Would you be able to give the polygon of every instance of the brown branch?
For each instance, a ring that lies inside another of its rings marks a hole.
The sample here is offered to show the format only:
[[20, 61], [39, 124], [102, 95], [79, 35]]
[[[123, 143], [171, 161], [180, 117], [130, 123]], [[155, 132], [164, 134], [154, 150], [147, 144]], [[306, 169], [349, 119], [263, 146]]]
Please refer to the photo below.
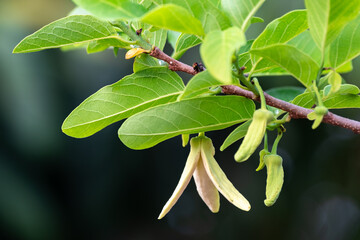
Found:
[[[290, 117], [294, 119], [306, 119], [308, 114], [314, 110], [301, 107], [279, 99], [273, 97], [266, 93], [264, 93], [267, 105], [272, 106], [285, 111], [289, 113]], [[156, 47], [154, 47], [150, 54], [152, 56], [156, 58], [164, 61], [169, 64], [169, 69], [173, 71], [179, 71], [194, 75], [198, 72], [188, 65], [176, 60], [172, 58]], [[352, 130], [355, 134], [360, 134], [360, 122], [339, 116], [330, 112], [326, 115], [325, 115], [322, 122], [348, 129]], [[250, 91], [241, 88], [237, 86], [229, 85], [225, 86], [222, 86], [222, 93], [230, 95], [236, 95], [243, 96], [250, 99], [260, 102], [260, 98]]]

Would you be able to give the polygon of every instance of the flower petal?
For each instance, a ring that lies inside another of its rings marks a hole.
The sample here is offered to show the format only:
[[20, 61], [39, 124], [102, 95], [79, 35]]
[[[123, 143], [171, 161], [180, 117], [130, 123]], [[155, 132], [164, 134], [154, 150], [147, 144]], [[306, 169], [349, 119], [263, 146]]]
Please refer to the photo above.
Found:
[[204, 165], [202, 159], [200, 158], [197, 164], [197, 166], [193, 175], [197, 190], [200, 196], [205, 203], [213, 213], [217, 213], [219, 211], [220, 205], [220, 199], [219, 194], [217, 189], [212, 182], [207, 173], [204, 167]]
[[214, 158], [212, 153], [214, 148], [211, 139], [204, 137], [201, 144], [202, 145], [201, 150], [201, 157], [208, 175], [217, 189], [226, 199], [237, 207], [245, 211], [249, 211], [251, 207], [249, 202], [247, 200], [242, 194], [238, 192], [231, 182], [228, 179]]
[[185, 167], [183, 171], [180, 179], [177, 186], [172, 195], [163, 208], [158, 218], [159, 219], [163, 218], [171, 209], [175, 204], [189, 183], [194, 172], [198, 162], [200, 158], [200, 155], [201, 139], [196, 138], [192, 138], [190, 142], [191, 149]]

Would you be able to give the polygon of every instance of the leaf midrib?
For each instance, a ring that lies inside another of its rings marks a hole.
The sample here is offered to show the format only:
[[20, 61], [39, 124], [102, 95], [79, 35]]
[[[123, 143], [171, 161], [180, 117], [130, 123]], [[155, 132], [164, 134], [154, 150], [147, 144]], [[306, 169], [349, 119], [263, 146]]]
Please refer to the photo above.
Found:
[[66, 128], [62, 128], [65, 130], [71, 129], [87, 125], [91, 124], [108, 119], [124, 113], [130, 111], [147, 104], [164, 98], [181, 94], [183, 91], [173, 93], [160, 96], [162, 97], [152, 99], [144, 102], [140, 104], [134, 106], [123, 111], [121, 111], [111, 115], [109, 115], [106, 117], [101, 118], [83, 123], [75, 125], [70, 126], [72, 127]]
[[230, 121], [225, 123], [221, 123], [210, 125], [208, 125], [200, 127], [184, 129], [173, 131], [169, 131], [161, 133], [142, 134], [133, 134], [121, 133], [122, 136], [156, 136], [167, 135], [178, 134], [183, 133], [189, 131], [197, 131], [206, 128], [221, 126], [231, 125], [246, 121], [252, 118], [242, 118], [242, 119], [234, 121]]

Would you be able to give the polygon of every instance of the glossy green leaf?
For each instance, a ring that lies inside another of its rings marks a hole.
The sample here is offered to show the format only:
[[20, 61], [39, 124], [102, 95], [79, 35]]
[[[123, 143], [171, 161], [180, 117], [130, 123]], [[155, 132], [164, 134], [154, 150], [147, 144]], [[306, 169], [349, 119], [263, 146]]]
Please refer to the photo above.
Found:
[[[358, 95], [360, 92], [359, 88], [357, 86], [349, 84], [343, 84], [337, 92], [330, 95], [324, 98], [323, 101], [324, 105], [329, 109], [354, 108], [360, 108], [360, 96]], [[293, 104], [307, 108], [311, 108], [315, 103], [311, 92], [306, 92], [296, 97], [292, 102]], [[329, 84], [321, 93], [323, 96], [323, 92], [329, 92], [331, 87]]]
[[235, 0], [221, 0], [221, 3], [224, 11], [226, 12], [230, 19], [233, 25], [238, 27], [243, 31], [245, 31], [247, 26], [251, 20], [252, 17], [260, 7], [265, 1], [266, 0], [241, 0], [243, 1]]
[[136, 57], [134, 61], [133, 68], [134, 73], [138, 72], [145, 69], [154, 67], [158, 67], [160, 66], [159, 61], [161, 61], [152, 57], [147, 54], [143, 54], [136, 56]]
[[360, 52], [360, 14], [358, 17], [347, 25], [345, 27], [340, 33], [339, 35], [330, 46], [330, 60], [331, 66], [338, 70], [338, 68], [344, 65], [344, 64], [358, 56], [359, 56]]
[[[197, 74], [192, 78], [190, 80], [187, 84], [182, 95], [180, 95], [179, 99], [186, 99], [195, 97], [201, 95], [201, 94], [209, 92], [209, 88], [223, 85], [223, 83], [214, 78], [209, 72], [210, 71], [206, 70]], [[238, 83], [234, 80], [232, 84], [235, 85]]]
[[[310, 56], [312, 59], [320, 65], [322, 56], [321, 51], [316, 44], [311, 35], [309, 30], [306, 30], [288, 42], [288, 44], [294, 46], [299, 50]], [[349, 61], [340, 65], [342, 66], [337, 67], [336, 70], [339, 73], [344, 73], [352, 71], [352, 65], [351, 60], [347, 60]], [[325, 54], [325, 58], [324, 67], [331, 67], [330, 60], [334, 61], [335, 58], [336, 60], [336, 56], [330, 55], [330, 59], [329, 60], [328, 54], [328, 50]], [[326, 74], [326, 71], [322, 72]]]
[[168, 4], [164, 5], [161, 5], [152, 10], [142, 17], [141, 21], [158, 27], [190, 34], [199, 35], [204, 35], [204, 30], [200, 21], [194, 17], [192, 15], [188, 10], [183, 7], [173, 4]]
[[205, 65], [211, 74], [211, 75], [224, 84], [230, 84], [233, 82], [232, 77], [232, 60], [235, 50], [246, 44], [245, 37], [243, 33], [240, 29], [236, 27], [232, 27], [224, 31], [214, 31], [208, 34], [200, 48], [201, 56]]
[[101, 18], [110, 20], [123, 19], [135, 19], [140, 17], [144, 15], [147, 11], [147, 9], [141, 5], [133, 2], [129, 0], [100, 0], [102, 1], [96, 0], [72, 0], [76, 5], [82, 8], [96, 16]]
[[329, 45], [338, 35], [346, 24], [355, 18], [359, 13], [360, 9], [360, 5], [358, 1], [350, 0], [305, 0], [305, 4], [308, 11], [308, 21], [310, 32], [319, 48], [324, 54], [325, 47]]
[[81, 103], [65, 120], [62, 127], [63, 132], [71, 137], [81, 138], [89, 136], [99, 131], [105, 127], [113, 123], [130, 116], [136, 113], [157, 105], [175, 101], [177, 97], [182, 91], [184, 87], [182, 80], [177, 74], [165, 68], [152, 68], [132, 74], [113, 84], [104, 87]]
[[125, 49], [129, 49], [133, 48], [130, 46], [133, 45], [135, 42], [123, 39], [119, 36], [117, 38], [103, 39], [95, 41], [90, 42], [88, 45], [87, 49], [87, 53], [94, 53], [105, 50], [106, 49], [112, 46], [113, 47], [123, 48]]
[[295, 47], [283, 44], [278, 44], [268, 47], [257, 49], [251, 50], [251, 53], [268, 59], [272, 61], [289, 72], [305, 86], [307, 87], [311, 85], [312, 81], [316, 79], [317, 74], [319, 67], [317, 63], [310, 57], [297, 49]]
[[173, 58], [178, 59], [189, 49], [201, 43], [201, 41], [197, 36], [188, 34], [181, 34], [178, 38], [176, 42], [176, 43], [173, 55], [172, 56]]
[[[229, 20], [220, 9], [219, 9], [209, 0], [154, 0], [158, 4], [174, 4], [187, 9], [195, 18], [199, 19], [202, 24], [205, 34], [214, 30], [224, 30], [227, 28], [232, 27]], [[187, 23], [191, 26], [192, 24], [191, 22]]]
[[251, 118], [255, 108], [254, 103], [250, 100], [243, 97], [235, 96], [211, 96], [213, 97], [195, 98], [166, 104], [149, 109], [132, 116], [126, 120], [120, 128], [118, 133], [121, 141], [130, 148], [135, 149], [143, 149], [151, 147], [163, 141], [181, 134], [191, 134], [195, 133], [222, 129], [247, 120]]
[[79, 44], [105, 39], [117, 39], [118, 35], [113, 26], [108, 22], [89, 15], [74, 15], [57, 20], [44, 27], [23, 39], [15, 48], [13, 52], [18, 53], [33, 52], [53, 48], [57, 48], [70, 45]]
[[261, 47], [269, 46], [274, 44], [285, 43], [298, 35], [304, 31], [308, 28], [307, 21], [307, 15], [305, 10], [295, 10], [286, 14], [281, 17], [276, 19], [269, 23], [265, 29], [255, 40], [252, 45], [252, 49], [263, 48]]
[[220, 151], [223, 151], [232, 144], [239, 140], [245, 136], [249, 127], [251, 123], [251, 120], [248, 120], [248, 121], [240, 125], [231, 132], [220, 147]]

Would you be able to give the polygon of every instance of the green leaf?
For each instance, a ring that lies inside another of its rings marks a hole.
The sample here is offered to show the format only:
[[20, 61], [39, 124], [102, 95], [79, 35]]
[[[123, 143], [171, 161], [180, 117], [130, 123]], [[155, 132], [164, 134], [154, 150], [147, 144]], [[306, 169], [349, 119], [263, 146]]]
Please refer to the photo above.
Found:
[[[301, 87], [287, 86], [283, 87], [278, 87], [267, 90], [266, 91], [269, 95], [287, 102], [291, 102], [294, 98], [301, 94], [305, 91], [305, 89]], [[276, 115], [280, 113], [281, 111], [278, 109], [274, 107], [268, 106], [271, 111]]]
[[225, 140], [220, 148], [220, 151], [223, 151], [232, 144], [239, 140], [245, 136], [249, 127], [251, 123], [251, 120], [248, 120], [248, 121], [240, 125], [235, 129], [231, 132]]
[[170, 102], [175, 101], [177, 97], [182, 91], [184, 87], [182, 80], [177, 74], [165, 68], [161, 67], [159, 68], [152, 68], [132, 74], [113, 84], [103, 88], [88, 98], [75, 109], [65, 120], [62, 127], [63, 132], [68, 135], [73, 137], [80, 138], [87, 137], [97, 132], [111, 124], [153, 106]]
[[218, 80], [224, 84], [230, 84], [233, 82], [232, 77], [232, 58], [235, 50], [246, 44], [245, 37], [243, 33], [240, 29], [236, 27], [232, 27], [224, 31], [214, 31], [208, 34], [200, 48], [201, 57], [207, 68], [212, 75], [214, 77]]
[[330, 60], [331, 66], [337, 70], [342, 66], [359, 55], [360, 53], [360, 15], [354, 20], [346, 25], [339, 35], [330, 46]]
[[[195, 97], [205, 93], [208, 93], [210, 87], [214, 87], [223, 85], [223, 83], [214, 78], [209, 72], [210, 71], [206, 70], [197, 74], [192, 78], [190, 80], [187, 84], [182, 95], [179, 96], [180, 101], [181, 100]], [[236, 83], [234, 80], [233, 84], [235, 85]]]
[[151, 45], [156, 46], [160, 49], [163, 50], [164, 47], [166, 43], [167, 37], [167, 30], [155, 27], [149, 24], [144, 23], [140, 22], [134, 22], [133, 24], [136, 30], [137, 29], [142, 29], [141, 37], [143, 38], [151, 44]]
[[279, 18], [274, 20], [268, 24], [264, 31], [256, 38], [252, 45], [252, 49], [262, 48], [266, 46], [269, 46], [274, 44], [285, 43], [289, 41], [304, 31], [308, 28], [307, 21], [306, 17], [307, 15], [305, 10], [295, 10], [286, 14]]
[[72, 0], [76, 5], [82, 8], [96, 16], [101, 18], [110, 20], [123, 19], [135, 19], [140, 17], [144, 15], [147, 11], [147, 9], [141, 5], [138, 4], [131, 1], [123, 0]]
[[317, 63], [310, 57], [297, 49], [295, 47], [283, 44], [279, 44], [259, 49], [250, 50], [252, 54], [255, 54], [268, 59], [272, 61], [286, 70], [297, 79], [305, 86], [308, 87], [311, 85], [312, 81], [316, 79], [317, 74], [319, 67]]
[[260, 7], [265, 1], [266, 0], [241, 0], [243, 1], [235, 0], [221, 0], [221, 3], [224, 11], [226, 12], [230, 19], [233, 25], [238, 27], [244, 32], [252, 17]]
[[160, 66], [159, 62], [160, 60], [154, 58], [146, 54], [137, 55], [134, 61], [133, 68], [134, 73], [138, 72], [145, 69], [154, 67], [158, 67]]
[[[207, 0], [160, 0], [162, 1], [156, 0], [157, 4], [174, 4], [187, 9], [196, 18], [201, 22], [205, 32], [206, 33], [210, 32], [214, 30], [224, 30], [227, 28], [232, 27], [229, 20], [220, 9], [217, 8], [211, 1]], [[187, 24], [191, 25], [191, 21]]]
[[314, 106], [315, 102], [313, 95], [314, 94], [310, 92], [306, 92], [302, 94], [297, 96], [295, 99], [293, 99], [292, 103], [299, 106], [306, 108], [312, 108], [310, 107]]
[[[294, 46], [299, 50], [307, 54], [308, 55], [316, 62], [320, 65], [322, 56], [321, 51], [316, 44], [311, 35], [309, 30], [306, 30], [288, 42], [288, 44]], [[349, 61], [340, 65], [342, 66], [337, 67], [336, 70], [339, 73], [343, 73], [348, 72], [352, 70], [352, 65], [351, 60], [347, 60]], [[330, 60], [329, 59], [328, 54], [328, 50], [325, 54], [325, 60], [324, 67], [331, 67], [330, 61], [336, 59], [336, 56], [330, 55]], [[326, 74], [326, 71], [322, 72]], [[334, 42], [333, 44], [330, 46], [333, 46]]]
[[[360, 108], [360, 97], [359, 95], [360, 91], [358, 87], [354, 85], [348, 84], [342, 84], [340, 88], [336, 93], [331, 93], [327, 96], [323, 102], [326, 107], [330, 109], [355, 108]], [[332, 91], [330, 90], [331, 86], [326, 86], [328, 87], [325, 87], [323, 93]]]
[[177, 42], [179, 37], [181, 34], [180, 32], [172, 31], [168, 31], [168, 35], [167, 39], [172, 48], [175, 50], [176, 42]]
[[105, 50], [111, 46], [119, 48], [129, 49], [133, 48], [130, 46], [136, 43], [135, 42], [121, 38], [120, 36], [117, 36], [117, 38], [103, 39], [95, 41], [93, 41], [88, 44], [87, 51], [88, 54], [94, 53]]
[[204, 30], [202, 26], [200, 21], [194, 17], [192, 15], [188, 10], [182, 7], [172, 4], [167, 4], [165, 5], [161, 5], [152, 10], [142, 17], [141, 21], [158, 27], [167, 29], [201, 36], [204, 35]]
[[130, 148], [135, 149], [143, 149], [151, 147], [163, 141], [181, 134], [191, 134], [195, 133], [222, 129], [241, 122], [251, 119], [255, 108], [253, 101], [239, 96], [213, 96], [209, 97], [188, 99], [183, 101], [166, 104], [146, 110], [127, 119], [120, 128], [118, 133], [121, 141]]
[[172, 55], [173, 58], [178, 59], [189, 49], [201, 43], [201, 41], [197, 36], [188, 34], [181, 34], [177, 39], [175, 47], [174, 52]]
[[[329, 109], [355, 108], [360, 108], [360, 96], [358, 95], [360, 92], [359, 88], [357, 86], [349, 84], [343, 84], [337, 92], [330, 95], [324, 98], [323, 101], [324, 105]], [[303, 107], [307, 108], [311, 108], [315, 103], [311, 92], [306, 92], [296, 97], [292, 102], [294, 104]], [[331, 87], [329, 85], [321, 92], [322, 96], [324, 92], [329, 92]]]
[[350, 0], [305, 0], [305, 4], [308, 11], [308, 21], [311, 35], [322, 52], [323, 53], [325, 52], [325, 48], [336, 38], [346, 24], [355, 18], [359, 13], [360, 9], [360, 5], [358, 1]]
[[[307, 29], [306, 10], [295, 10], [284, 15], [276, 19], [269, 23], [265, 29], [252, 44], [251, 49], [255, 49], [262, 48], [276, 44], [282, 43], [286, 43], [300, 34]], [[279, 67], [268, 59], [262, 59], [258, 57], [253, 56], [250, 63], [250, 54], [245, 54], [240, 58], [239, 58], [242, 62], [246, 61], [247, 72], [251, 70], [253, 71], [253, 76], [284, 75], [288, 75], [290, 73]], [[253, 64], [256, 66], [253, 70]]]
[[60, 19], [44, 27], [23, 39], [15, 48], [13, 52], [16, 53], [20, 53], [33, 52], [53, 48], [57, 48], [70, 45], [79, 44], [104, 39], [115, 39], [119, 38], [115, 29], [110, 23], [89, 15], [74, 15]]
[[331, 86], [331, 89], [329, 93], [334, 93], [338, 91], [340, 89], [342, 81], [342, 77], [335, 71], [333, 70], [332, 69], [328, 75], [328, 81]]

